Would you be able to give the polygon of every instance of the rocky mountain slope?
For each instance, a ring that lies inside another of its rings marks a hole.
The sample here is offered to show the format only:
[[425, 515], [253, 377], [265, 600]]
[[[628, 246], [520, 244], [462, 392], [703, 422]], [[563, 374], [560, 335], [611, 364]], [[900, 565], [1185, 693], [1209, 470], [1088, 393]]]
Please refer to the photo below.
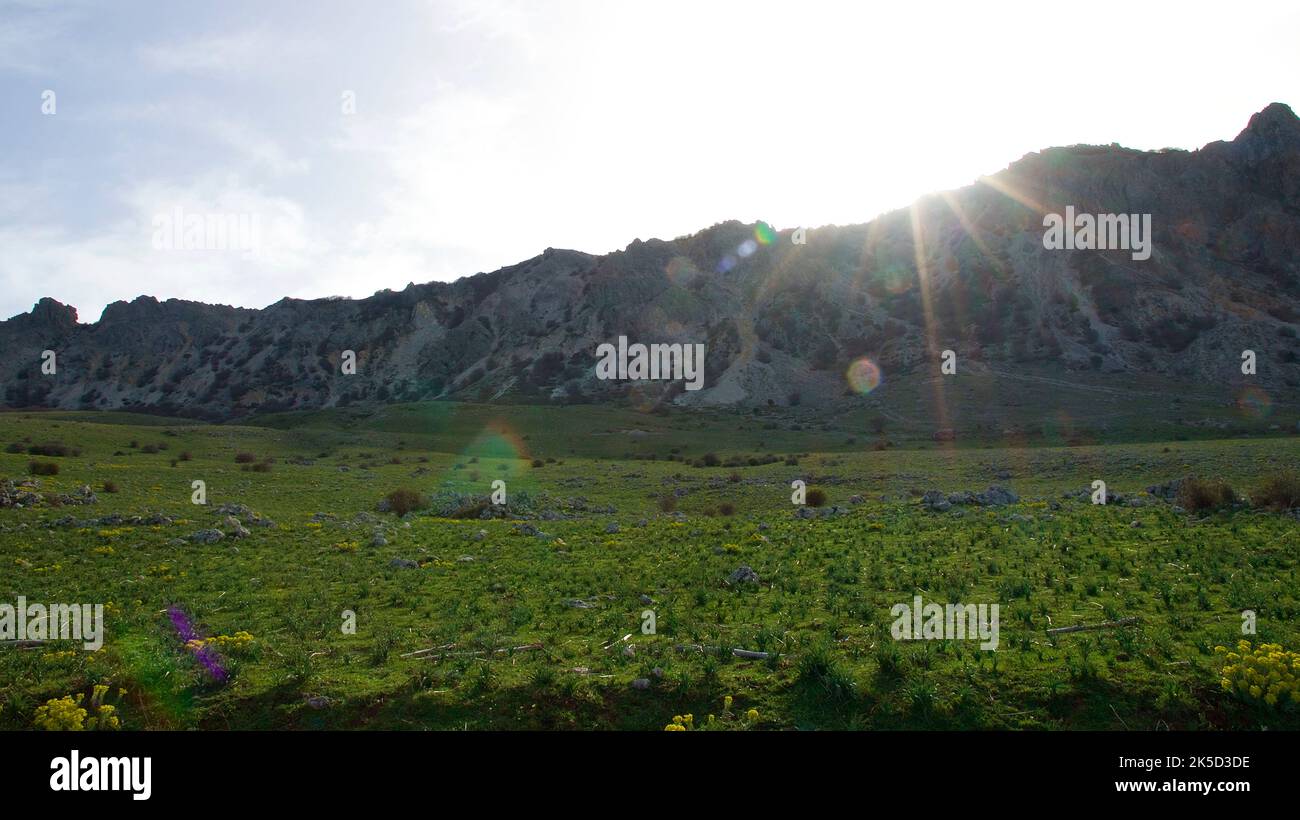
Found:
[[[1300, 396], [1300, 121], [1287, 105], [1274, 104], [1254, 116], [1236, 139], [1189, 152], [1078, 146], [1036, 152], [970, 187], [929, 197], [863, 225], [808, 228], [804, 245], [792, 233], [729, 221], [672, 241], [639, 241], [605, 257], [555, 249], [513, 266], [448, 283], [414, 284], [364, 299], [282, 300], [260, 311], [146, 297], [110, 305], [95, 324], [78, 324], [75, 309], [50, 299], [0, 324], [0, 381], [4, 405], [140, 410], [220, 419], [277, 410], [444, 398], [480, 401], [750, 404], [831, 403], [846, 399], [848, 364], [867, 356], [890, 378], [936, 374], [941, 350], [953, 350], [964, 369], [1029, 367], [1123, 375], [1157, 373], [1198, 385], [1240, 383], [1241, 350], [1257, 352], [1256, 384], [1275, 395]], [[633, 341], [700, 343], [707, 345], [705, 389], [687, 393], [682, 383], [601, 381], [595, 377], [596, 347], [621, 335]], [[1050, 250], [1043, 247], [1043, 214], [1075, 212], [1151, 214], [1154, 234], [1152, 257], [1136, 262], [1128, 250]], [[57, 373], [42, 374], [41, 353], [56, 351]], [[356, 352], [356, 375], [340, 372], [344, 350]]]

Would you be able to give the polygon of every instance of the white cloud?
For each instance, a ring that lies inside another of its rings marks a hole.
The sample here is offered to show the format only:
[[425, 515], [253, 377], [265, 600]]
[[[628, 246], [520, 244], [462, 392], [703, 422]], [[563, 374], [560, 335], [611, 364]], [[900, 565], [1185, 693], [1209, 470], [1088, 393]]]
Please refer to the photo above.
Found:
[[149, 67], [157, 71], [205, 74], [238, 75], [261, 74], [271, 67], [287, 65], [315, 51], [315, 46], [303, 40], [282, 34], [272, 33], [268, 28], [259, 27], [230, 33], [208, 34], [192, 39], [144, 46], [137, 50], [138, 57]]

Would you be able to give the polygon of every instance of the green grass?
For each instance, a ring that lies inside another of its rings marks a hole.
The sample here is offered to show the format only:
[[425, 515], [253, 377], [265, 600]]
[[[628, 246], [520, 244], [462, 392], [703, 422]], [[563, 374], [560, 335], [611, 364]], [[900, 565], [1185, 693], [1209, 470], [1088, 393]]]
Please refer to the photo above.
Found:
[[[66, 642], [0, 649], [0, 729], [27, 729], [44, 701], [109, 683], [126, 728], [542, 728], [661, 729], [675, 714], [721, 715], [723, 696], [734, 696], [730, 725], [757, 728], [992, 728], [1119, 729], [1300, 728], [1297, 709], [1250, 706], [1221, 691], [1214, 645], [1237, 643], [1244, 608], [1256, 611], [1260, 639], [1300, 649], [1297, 521], [1285, 515], [1245, 508], [1192, 515], [1159, 501], [1133, 508], [1060, 499], [1098, 479], [1125, 494], [1188, 474], [1224, 479], [1247, 497], [1265, 475], [1297, 464], [1300, 440], [1285, 437], [1057, 446], [937, 448], [921, 437], [875, 452], [862, 434], [849, 446], [843, 428], [790, 430], [789, 418], [679, 412], [664, 416], [595, 407], [546, 408], [429, 404], [261, 417], [255, 426], [193, 424], [131, 414], [0, 413], [0, 444], [62, 442], [82, 449], [42, 482], [42, 491], [69, 492], [88, 483], [99, 495], [98, 505], [0, 510], [0, 601], [111, 602], [105, 650], [85, 654]], [[499, 477], [516, 505], [562, 512], [566, 520], [531, 520], [548, 538], [516, 534], [516, 521], [439, 519], [432, 508], [401, 519], [374, 511], [379, 499], [401, 487], [486, 495]], [[918, 594], [928, 601], [1000, 604], [1000, 647], [987, 653], [970, 641], [893, 641], [890, 608]], [[223, 653], [232, 677], [222, 685], [207, 679], [164, 613], [178, 606], [209, 636], [252, 633], [252, 646]], [[964, 516], [924, 512], [916, 497], [925, 489], [982, 490], [992, 483], [1013, 487], [1022, 501], [1004, 508], [966, 507]], [[214, 545], [173, 541], [223, 521], [214, 508], [240, 502], [276, 523]], [[797, 519], [789, 499], [795, 477], [849, 511], [834, 518]], [[49, 526], [56, 519], [156, 513], [177, 519], [170, 525]], [[675, 447], [685, 458], [778, 455], [781, 461], [760, 466], [697, 467], [667, 459]], [[1050, 637], [1047, 628], [1135, 616], [1139, 626]], [[0, 452], [0, 476], [24, 478], [30, 455]], [[268, 473], [243, 471], [234, 458], [241, 450], [274, 461]], [[725, 578], [742, 563], [758, 571], [760, 584], [729, 587]], [[676, 490], [683, 522], [658, 511], [658, 498]], [[193, 480], [207, 482], [208, 507], [190, 504]], [[772, 653], [767, 661], [734, 658], [730, 647]], [[656, 614], [657, 635], [639, 631], [646, 608]], [[345, 609], [356, 613], [356, 634], [342, 632]], [[447, 645], [430, 660], [400, 655]], [[420, 569], [392, 568], [394, 557], [418, 561]], [[370, 545], [378, 526], [388, 544]]]

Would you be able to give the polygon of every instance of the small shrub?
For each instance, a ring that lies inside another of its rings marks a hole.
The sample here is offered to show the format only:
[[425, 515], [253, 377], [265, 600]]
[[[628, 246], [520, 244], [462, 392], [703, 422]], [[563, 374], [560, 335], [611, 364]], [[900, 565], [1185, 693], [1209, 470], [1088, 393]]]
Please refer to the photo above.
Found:
[[5, 452], [11, 454], [19, 454], [23, 453], [25, 449], [24, 445], [18, 442], [13, 442], [6, 446]]
[[702, 462], [704, 466], [715, 467], [719, 465], [720, 461], [719, 457], [714, 453], [710, 452], [705, 454], [703, 457]]
[[676, 510], [677, 504], [676, 496], [670, 493], [664, 495], [659, 498], [658, 505], [659, 509], [665, 513], [670, 513]]
[[718, 512], [723, 516], [731, 516], [735, 514], [736, 508], [734, 504], [730, 502], [722, 502], [718, 508]]
[[389, 509], [398, 516], [402, 516], [410, 512], [424, 508], [425, 504], [424, 500], [420, 493], [408, 488], [402, 488], [389, 493], [386, 497]]
[[542, 459], [533, 459], [531, 462], [531, 466], [534, 468], [542, 468], [545, 463]]
[[256, 457], [253, 453], [245, 452], [237, 452], [234, 459], [235, 463], [244, 464], [252, 463], [256, 461]]
[[806, 498], [806, 505], [813, 507], [821, 507], [827, 502], [827, 495], [825, 491], [819, 488], [814, 488], [807, 491]]
[[57, 475], [60, 469], [58, 464], [53, 462], [44, 462], [33, 460], [28, 463], [28, 471], [31, 475], [50, 476]]
[[1257, 507], [1270, 508], [1284, 510], [1300, 507], [1300, 474], [1293, 472], [1276, 473], [1267, 477], [1255, 493], [1252, 500]]
[[179, 454], [179, 460], [183, 462], [187, 462], [193, 459], [192, 453], [189, 451], [184, 451]]
[[106, 493], [114, 494], [119, 492], [119, 487], [117, 483], [111, 480], [103, 481], [102, 487], [102, 491]]
[[79, 455], [79, 451], [69, 447], [61, 442], [54, 442], [30, 446], [26, 449], [29, 455], [52, 457], [65, 457], [69, 455]]
[[855, 686], [852, 676], [848, 671], [834, 656], [829, 646], [822, 644], [818, 644], [809, 648], [798, 662], [798, 680], [800, 684], [817, 695], [832, 700], [847, 700], [853, 697]]
[[1236, 495], [1230, 485], [1220, 480], [1189, 478], [1183, 482], [1178, 491], [1178, 504], [1188, 510], [1197, 511], [1216, 508], [1236, 501]]

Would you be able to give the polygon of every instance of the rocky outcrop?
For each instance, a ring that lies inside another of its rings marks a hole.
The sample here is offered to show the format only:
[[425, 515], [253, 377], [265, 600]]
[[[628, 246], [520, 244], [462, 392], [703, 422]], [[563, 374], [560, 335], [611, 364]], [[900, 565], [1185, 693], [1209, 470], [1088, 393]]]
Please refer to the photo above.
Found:
[[[865, 225], [812, 228], [798, 245], [792, 232], [729, 221], [678, 239], [638, 241], [605, 257], [554, 249], [511, 267], [447, 283], [413, 284], [364, 299], [281, 300], [262, 311], [143, 297], [110, 305], [95, 324], [78, 324], [75, 309], [49, 299], [0, 325], [0, 398], [6, 406], [117, 409], [222, 418], [272, 411], [433, 399], [536, 403], [623, 400], [638, 404], [810, 405], [844, 398], [847, 363], [867, 356], [890, 375], [934, 367], [944, 349], [960, 350], [964, 368], [1042, 363], [1058, 369], [1162, 375], [1208, 385], [1236, 377], [1240, 350], [1254, 350], [1262, 363], [1253, 383], [1272, 392], [1300, 389], [1300, 123], [1289, 107], [1276, 103], [1255, 115], [1237, 138], [1193, 151], [1144, 152], [1113, 146], [1071, 146], [1030, 154], [998, 173], [950, 194], [929, 196]], [[595, 377], [596, 347], [621, 335], [636, 341], [706, 344], [704, 390], [686, 391], [683, 383], [603, 381]], [[1043, 247], [1043, 215], [1071, 206], [1079, 213], [1152, 214], [1153, 255], [1141, 262], [1124, 250], [1049, 250]], [[40, 370], [45, 349], [57, 353], [57, 373]], [[934, 438], [950, 442], [956, 434], [946, 428]], [[342, 369], [355, 353], [355, 375]]]

